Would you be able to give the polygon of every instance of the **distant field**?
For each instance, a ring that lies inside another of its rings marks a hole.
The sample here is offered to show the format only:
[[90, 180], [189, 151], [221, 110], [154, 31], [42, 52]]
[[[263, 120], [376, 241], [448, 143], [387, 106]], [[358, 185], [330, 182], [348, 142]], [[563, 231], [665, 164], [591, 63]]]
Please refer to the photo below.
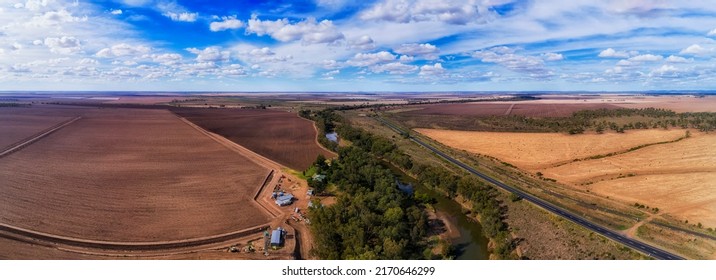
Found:
[[319, 154], [329, 157], [333, 155], [318, 145], [316, 141], [316, 130], [310, 121], [300, 118], [297, 114], [282, 111], [253, 109], [217, 109], [195, 108], [177, 108], [171, 110], [205, 129], [223, 136], [253, 151], [277, 162], [296, 170], [306, 170]]
[[171, 241], [227, 233], [266, 223], [270, 218], [252, 202], [253, 196], [270, 171], [254, 163], [245, 156], [227, 148], [196, 130], [166, 110], [74, 108], [83, 118], [19, 151], [0, 159], [0, 222], [15, 226], [46, 233], [69, 237], [108, 241]]
[[560, 117], [569, 116], [576, 111], [606, 108], [618, 108], [610, 104], [595, 104], [591, 103], [585, 104], [565, 103], [561, 104], [543, 103], [545, 104], [535, 103], [529, 103], [525, 101], [520, 102], [485, 102], [471, 103], [439, 104], [423, 105], [423, 109], [405, 112], [402, 114], [415, 115], [447, 115], [470, 116], [478, 116], [482, 117], [489, 116], [516, 115], [531, 117]]
[[532, 173], [541, 172], [544, 176], [581, 189], [587, 189], [594, 193], [618, 199], [628, 204], [638, 203], [657, 208], [666, 213], [711, 227], [716, 226], [716, 155], [716, 134], [695, 133], [689, 138], [673, 143], [655, 145], [629, 152], [596, 159], [584, 159], [591, 156], [623, 152], [631, 148], [646, 144], [675, 140], [685, 135], [685, 130], [636, 130], [621, 134], [595, 134], [573, 135], [550, 133], [506, 133], [415, 129], [421, 133], [453, 148], [495, 157]]

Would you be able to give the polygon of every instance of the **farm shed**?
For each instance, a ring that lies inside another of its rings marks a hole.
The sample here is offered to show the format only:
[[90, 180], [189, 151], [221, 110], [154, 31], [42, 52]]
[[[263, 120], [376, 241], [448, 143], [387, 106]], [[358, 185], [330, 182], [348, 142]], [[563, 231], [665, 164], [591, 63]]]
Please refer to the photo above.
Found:
[[292, 204], [293, 199], [293, 195], [289, 194], [284, 194], [286, 195], [278, 196], [276, 199], [276, 204], [280, 206], [284, 206]]
[[275, 230], [272, 231], [271, 236], [271, 240], [270, 245], [273, 246], [282, 246], [283, 244], [283, 231], [281, 227], [280, 227]]

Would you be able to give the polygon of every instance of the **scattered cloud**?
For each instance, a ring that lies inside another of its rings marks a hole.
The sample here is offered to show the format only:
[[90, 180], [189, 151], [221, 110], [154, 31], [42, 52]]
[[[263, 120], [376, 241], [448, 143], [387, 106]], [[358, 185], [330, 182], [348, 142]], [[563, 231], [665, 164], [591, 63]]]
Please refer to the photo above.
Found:
[[360, 18], [364, 20], [376, 20], [403, 23], [427, 21], [437, 21], [452, 24], [461, 25], [476, 21], [483, 20], [489, 13], [489, 9], [478, 1], [472, 0], [465, 1], [453, 0], [440, 1], [428, 0], [384, 0], [379, 1], [369, 8], [360, 13]]
[[347, 61], [347, 64], [353, 66], [362, 67], [375, 65], [381, 63], [391, 62], [396, 60], [396, 56], [386, 51], [383, 51], [375, 53], [360, 53], [356, 54], [353, 58]]
[[694, 44], [680, 51], [679, 54], [699, 55], [703, 55], [712, 52], [712, 49], [708, 49], [701, 46], [697, 44]]
[[687, 59], [683, 57], [671, 55], [666, 59], [666, 62], [673, 63], [686, 63], [693, 62], [693, 59]]
[[544, 61], [540, 58], [535, 56], [528, 56], [516, 54], [514, 49], [504, 46], [484, 50], [480, 50], [473, 53], [472, 56], [486, 63], [493, 63], [498, 64], [510, 70], [517, 72], [529, 74], [531, 77], [538, 78], [544, 78], [552, 75], [551, 71], [547, 70], [544, 65]]
[[178, 13], [172, 12], [167, 12], [163, 15], [174, 21], [183, 22], [194, 22], [196, 21], [198, 17], [198, 13], [182, 12]]
[[127, 56], [133, 56], [145, 54], [149, 53], [152, 49], [148, 47], [143, 45], [132, 45], [124, 43], [114, 45], [108, 48], [103, 48], [94, 55], [101, 58], [107, 58]]
[[612, 48], [608, 48], [600, 52], [598, 56], [604, 58], [626, 58], [630, 56], [628, 52], [624, 51], [616, 51]]
[[418, 70], [418, 66], [412, 65], [404, 64], [400, 62], [392, 62], [392, 63], [373, 65], [369, 69], [375, 73], [381, 73], [386, 72], [390, 74], [398, 74], [403, 75], [412, 73]]
[[71, 54], [79, 52], [81, 49], [80, 41], [74, 37], [63, 36], [61, 37], [49, 37], [45, 39], [43, 44], [49, 48], [51, 52], [59, 54]]
[[423, 44], [412, 43], [408, 44], [403, 44], [393, 50], [395, 53], [412, 56], [422, 56], [428, 59], [436, 59], [439, 49], [434, 45], [427, 43]]
[[110, 13], [114, 15], [122, 15], [123, 13], [124, 12], [120, 9], [114, 9], [116, 10], [111, 10]]
[[221, 21], [217, 21], [213, 22], [210, 23], [210, 30], [214, 32], [216, 32], [233, 29], [238, 29], [243, 27], [244, 25], [245, 24], [234, 16], [230, 17], [225, 17], [221, 18]]
[[420, 67], [420, 70], [419, 75], [422, 76], [437, 76], [442, 74], [445, 73], [445, 69], [443, 68], [441, 63], [436, 63], [433, 65], [424, 65]]
[[206, 66], [210, 63], [225, 62], [230, 60], [230, 51], [223, 51], [218, 47], [208, 47], [202, 50], [195, 48], [188, 48], [185, 50], [191, 53], [197, 55], [196, 60]]
[[663, 56], [657, 55], [647, 54], [643, 54], [645, 55], [640, 55], [629, 58], [629, 61], [634, 62], [652, 62], [659, 61], [663, 59]]
[[716, 28], [713, 29], [707, 33], [707, 36], [716, 36]]
[[542, 58], [543, 56], [545, 61], [560, 61], [564, 59], [564, 57], [562, 54], [556, 53], [546, 53], [542, 54]]
[[375, 42], [373, 40], [370, 36], [366, 35], [363, 35], [354, 40], [349, 40], [348, 44], [350, 49], [367, 50], [371, 50], [376, 48]]
[[343, 33], [339, 32], [330, 20], [323, 20], [319, 22], [314, 18], [309, 18], [294, 24], [290, 23], [286, 18], [273, 21], [267, 20], [260, 20], [255, 14], [248, 22], [246, 30], [247, 34], [255, 34], [259, 36], [267, 35], [279, 41], [283, 42], [300, 41], [307, 44], [332, 43], [345, 39]]

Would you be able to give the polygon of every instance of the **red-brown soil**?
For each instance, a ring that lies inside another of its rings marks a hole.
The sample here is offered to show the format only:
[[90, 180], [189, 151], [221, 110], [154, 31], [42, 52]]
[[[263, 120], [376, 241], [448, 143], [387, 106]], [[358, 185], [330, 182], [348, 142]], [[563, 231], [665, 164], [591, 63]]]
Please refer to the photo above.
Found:
[[248, 109], [218, 109], [196, 108], [177, 108], [172, 110], [179, 115], [209, 131], [218, 134], [259, 154], [298, 171], [307, 169], [320, 153], [331, 158], [331, 153], [319, 146], [316, 140], [316, 130], [311, 122], [299, 117], [294, 113], [272, 110]]
[[126, 242], [135, 241], [147, 242], [170, 241], [203, 237], [231, 232], [267, 223], [270, 218], [251, 200], [270, 170], [253, 162], [246, 156], [231, 150], [203, 134], [166, 110], [74, 108], [83, 118], [0, 160], [0, 223], [45, 233], [69, 237], [102, 241]]
[[70, 119], [78, 114], [75, 110], [64, 108], [52, 108], [48, 109], [44, 108], [14, 107], [7, 107], [5, 108], [0, 108], [0, 150], [12, 145], [20, 141], [43, 131], [57, 124]]

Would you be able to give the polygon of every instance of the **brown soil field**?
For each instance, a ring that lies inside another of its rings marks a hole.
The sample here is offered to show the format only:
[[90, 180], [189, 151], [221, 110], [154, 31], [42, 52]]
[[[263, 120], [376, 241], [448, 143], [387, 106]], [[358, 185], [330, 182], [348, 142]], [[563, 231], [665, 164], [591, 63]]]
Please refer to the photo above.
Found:
[[312, 122], [301, 118], [295, 113], [271, 110], [249, 109], [217, 109], [195, 108], [177, 108], [172, 110], [179, 115], [209, 131], [220, 135], [274, 161], [296, 170], [306, 170], [320, 153], [328, 157], [333, 157], [332, 153], [318, 145], [316, 140], [317, 134]]
[[577, 189], [588, 190], [592, 193], [618, 200], [630, 205], [636, 203], [659, 208], [661, 212], [709, 227], [716, 226], [716, 159], [716, 134], [693, 133], [691, 137], [674, 143], [659, 144], [628, 152], [596, 159], [573, 161], [591, 156], [625, 151], [632, 147], [677, 139], [685, 134], [685, 130], [649, 130], [629, 131], [625, 134], [581, 135], [570, 135], [547, 133], [505, 133], [452, 131], [425, 129], [415, 130], [453, 148], [494, 157], [519, 167], [531, 173], [542, 172], [544, 176], [569, 185]]
[[267, 223], [270, 218], [251, 200], [270, 170], [255, 163], [246, 156], [231, 150], [200, 132], [165, 110], [75, 108], [83, 118], [0, 160], [0, 223], [45, 233], [90, 240], [121, 242], [156, 242], [198, 238], [232, 232]]
[[57, 124], [70, 119], [76, 115], [77, 111], [59, 108], [36, 108], [28, 107], [16, 108], [6, 107], [0, 109], [0, 151], [11, 145], [36, 134]]
[[404, 112], [403, 114], [418, 115], [447, 115], [478, 116], [482, 117], [489, 116], [516, 115], [531, 117], [560, 117], [569, 116], [576, 111], [606, 108], [618, 108], [617, 106], [610, 104], [586, 103], [588, 104], [572, 103], [528, 103], [526, 100], [521, 102], [489, 102], [467, 103], [443, 104], [420, 105], [424, 109]]
[[557, 164], [596, 155], [622, 151], [636, 146], [659, 142], [675, 140], [685, 135], [685, 130], [636, 130], [625, 133], [586, 134], [572, 135], [553, 133], [526, 133], [466, 131], [431, 129], [415, 129], [416, 131], [448, 146], [458, 149], [494, 157], [524, 169], [533, 170], [544, 168]]

